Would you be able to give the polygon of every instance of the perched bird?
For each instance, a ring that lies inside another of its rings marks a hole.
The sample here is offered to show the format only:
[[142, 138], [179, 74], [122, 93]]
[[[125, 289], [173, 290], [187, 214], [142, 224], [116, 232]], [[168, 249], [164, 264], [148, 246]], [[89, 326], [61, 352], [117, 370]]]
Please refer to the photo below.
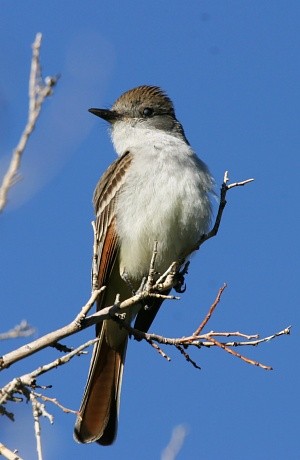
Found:
[[[97, 271], [98, 287], [107, 286], [97, 303], [98, 310], [114, 304], [117, 293], [122, 301], [132, 295], [132, 289], [138, 289], [142, 279], [148, 273], [155, 240], [158, 247], [155, 269], [162, 274], [173, 261], [180, 259], [200, 238], [202, 234], [208, 231], [211, 215], [211, 196], [214, 182], [208, 168], [196, 155], [188, 143], [182, 126], [176, 118], [172, 100], [157, 86], [140, 86], [121, 94], [110, 110], [93, 108], [89, 111], [110, 123], [112, 141], [118, 156], [99, 180], [94, 193], [94, 203], [96, 218], [96, 228], [99, 246]], [[112, 320], [106, 320], [96, 326], [96, 334], [100, 338], [94, 349], [85, 391], [75, 428], [75, 440], [86, 443], [95, 441], [103, 445], [111, 445], [116, 437], [121, 387], [128, 337], [128, 332]], [[129, 324], [136, 316], [135, 327], [147, 332], [161, 304], [161, 299], [150, 300], [147, 304], [147, 309], [134, 307], [126, 310], [126, 320]]]

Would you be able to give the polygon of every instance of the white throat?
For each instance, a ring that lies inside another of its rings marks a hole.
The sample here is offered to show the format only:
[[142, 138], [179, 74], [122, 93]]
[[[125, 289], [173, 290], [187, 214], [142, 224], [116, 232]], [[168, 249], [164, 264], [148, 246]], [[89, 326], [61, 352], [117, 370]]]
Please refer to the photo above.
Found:
[[144, 151], [149, 148], [159, 148], [166, 147], [174, 143], [183, 147], [187, 146], [186, 142], [181, 138], [163, 130], [153, 128], [146, 123], [148, 122], [139, 121], [139, 119], [133, 119], [129, 120], [115, 122], [111, 132], [111, 136], [113, 144], [118, 155], [120, 156], [127, 151], [134, 153], [136, 153], [141, 150]]

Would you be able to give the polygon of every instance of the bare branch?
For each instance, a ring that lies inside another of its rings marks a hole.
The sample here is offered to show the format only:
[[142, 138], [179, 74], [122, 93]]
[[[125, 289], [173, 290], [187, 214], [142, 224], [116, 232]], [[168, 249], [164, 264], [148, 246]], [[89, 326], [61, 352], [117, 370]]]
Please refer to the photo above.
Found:
[[170, 363], [171, 359], [157, 344], [158, 343], [156, 343], [151, 340], [147, 340], [147, 341], [160, 355], [168, 361], [169, 361]]
[[191, 363], [195, 368], [200, 370], [202, 368], [193, 360], [192, 360], [188, 353], [187, 353], [181, 345], [175, 345], [176, 347], [185, 358], [187, 362]]
[[[94, 238], [93, 263], [92, 285], [94, 289], [90, 299], [75, 319], [68, 325], [20, 348], [7, 354], [0, 359], [0, 369], [4, 369], [17, 361], [61, 340], [105, 319], [110, 319], [127, 308], [140, 303], [148, 298], [154, 297], [164, 299], [178, 299], [178, 297], [162, 294], [162, 292], [171, 290], [176, 284], [176, 275], [178, 274], [183, 263], [183, 260], [173, 262], [169, 268], [153, 285], [154, 267], [156, 257], [157, 247], [155, 244], [147, 282], [145, 283], [144, 290], [138, 293], [116, 305], [105, 308], [86, 318], [86, 315], [94, 303], [97, 298], [105, 287], [103, 286], [99, 289], [95, 289], [98, 283], [94, 273], [97, 272], [98, 237], [95, 224], [93, 222]], [[225, 197], [228, 189], [247, 183], [253, 179], [228, 185], [228, 175], [226, 171], [221, 190], [221, 196], [219, 210], [214, 227], [208, 234], [204, 235], [197, 246], [193, 248], [187, 255], [199, 248], [202, 243], [211, 237], [215, 235], [220, 224], [222, 213], [226, 203]], [[199, 327], [204, 327], [209, 318], [207, 318], [205, 323]], [[136, 337], [138, 332], [134, 332]], [[120, 318], [112, 318], [116, 320]]]
[[216, 307], [220, 301], [221, 297], [222, 294], [227, 286], [225, 283], [219, 290], [219, 291], [215, 300], [211, 306], [206, 316], [197, 329], [193, 334], [193, 336], [197, 336], [201, 333], [205, 326], [208, 322]]
[[[272, 367], [246, 357], [231, 349], [230, 347], [236, 347], [246, 345], [250, 345], [254, 346], [271, 340], [282, 335], [286, 335], [290, 334], [290, 326], [281, 331], [259, 340], [257, 334], [251, 335], [238, 332], [218, 332], [212, 331], [208, 333], [200, 335], [203, 329], [210, 319], [216, 307], [220, 301], [222, 293], [226, 287], [226, 283], [219, 290], [215, 300], [211, 306], [208, 312], [198, 328], [191, 336], [178, 338], [167, 338], [159, 335], [141, 332], [124, 323], [124, 321], [118, 318], [112, 318], [116, 321], [119, 322], [120, 326], [125, 328], [138, 340], [146, 340], [151, 346], [155, 348], [155, 342], [161, 344], [175, 346], [185, 358], [189, 362], [196, 368], [201, 368], [191, 358], [186, 352], [185, 349], [190, 346], [195, 346], [198, 348], [215, 346], [220, 348], [232, 355], [239, 358], [247, 363], [261, 368], [265, 370], [272, 370]], [[219, 336], [224, 337], [234, 336], [237, 337], [246, 338], [248, 341], [221, 342], [214, 338]], [[161, 355], [170, 361], [170, 359], [160, 347], [158, 350]]]
[[[153, 347], [152, 342], [168, 345], [205, 347], [218, 346], [222, 348], [227, 352], [226, 347], [235, 346], [242, 346], [246, 342], [228, 342], [222, 343], [212, 339], [217, 336], [223, 336], [227, 337], [235, 335], [236, 336], [251, 339], [247, 344], [256, 345], [270, 340], [281, 335], [285, 335], [290, 332], [290, 328], [263, 339], [257, 340], [251, 340], [257, 338], [257, 335], [247, 335], [239, 332], [235, 333], [229, 332], [212, 332], [200, 335], [199, 333], [208, 322], [220, 299], [221, 295], [225, 288], [225, 284], [219, 291], [217, 296], [210, 308], [206, 316], [196, 331], [190, 337], [172, 338], [168, 338], [154, 334], [145, 333], [135, 329], [125, 323], [120, 315], [129, 307], [151, 297], [156, 297], [174, 299], [178, 297], [162, 295], [158, 293], [143, 291], [124, 301], [103, 309], [88, 317], [84, 317], [104, 288], [104, 287], [94, 292], [88, 302], [74, 320], [69, 324], [5, 355], [0, 359], [0, 367], [3, 369], [20, 360], [46, 347], [54, 344], [66, 337], [72, 335], [105, 319], [110, 319], [118, 322], [122, 328], [123, 327], [127, 329], [129, 333], [139, 340], [144, 339]], [[163, 351], [158, 348], [159, 353], [167, 359], [170, 359]], [[165, 290], [166, 281], [158, 286]], [[246, 358], [245, 361], [252, 364], [259, 365]], [[171, 276], [170, 280], [169, 289], [172, 285]], [[157, 284], [152, 289], [158, 289]], [[193, 361], [185, 356], [188, 361]], [[167, 278], [171, 275], [167, 274]]]
[[[272, 368], [244, 356], [229, 347], [237, 347], [243, 345], [257, 345], [271, 340], [282, 335], [286, 335], [290, 333], [290, 327], [270, 336], [260, 339], [257, 334], [253, 335], [246, 334], [239, 332], [219, 332], [211, 331], [205, 334], [199, 334], [210, 319], [215, 309], [219, 302], [226, 285], [224, 285], [220, 290], [204, 319], [194, 333], [188, 337], [174, 338], [168, 338], [139, 331], [131, 327], [122, 319], [124, 315], [119, 313], [124, 308], [128, 307], [133, 301], [140, 302], [142, 298], [146, 298], [146, 295], [151, 296], [151, 292], [149, 293], [142, 292], [123, 302], [119, 302], [118, 296], [115, 305], [102, 310], [87, 318], [83, 317], [102, 290], [95, 291], [88, 302], [70, 325], [60, 330], [66, 334], [66, 329], [71, 326], [74, 330], [68, 333], [68, 335], [97, 322], [100, 319], [104, 318], [113, 320], [117, 322], [136, 338], [146, 340], [161, 356], [170, 361], [170, 357], [164, 352], [158, 344], [162, 344], [175, 346], [180, 352], [184, 358], [196, 368], [200, 368], [197, 363], [193, 360], [185, 350], [190, 346], [196, 346], [196, 348], [217, 346], [225, 351], [249, 364], [254, 365], [266, 370], [271, 370]], [[3, 405], [8, 401], [13, 401], [18, 402], [22, 400], [17, 394], [25, 395], [27, 400], [36, 401], [37, 398], [41, 398], [45, 401], [50, 401], [68, 412], [72, 411], [66, 409], [54, 399], [48, 398], [36, 393], [31, 390], [36, 388], [36, 378], [41, 375], [61, 365], [65, 364], [76, 355], [81, 354], [85, 348], [95, 343], [100, 339], [96, 338], [73, 350], [64, 356], [38, 368], [31, 372], [13, 380], [0, 390], [0, 414], [5, 415], [12, 419], [11, 414], [7, 412]], [[246, 341], [220, 342], [214, 338], [219, 336], [222, 337], [230, 337], [234, 336], [246, 339]], [[43, 404], [39, 403], [38, 407], [36, 402], [33, 411], [39, 410], [40, 415], [45, 415], [52, 420], [50, 415], [46, 412]], [[37, 441], [37, 445], [39, 445], [38, 435], [39, 429], [39, 425], [36, 419], [38, 413], [35, 412], [35, 425]], [[53, 337], [59, 331], [56, 331], [40, 339], [43, 343], [46, 338]], [[36, 341], [30, 345], [37, 351]], [[4, 361], [7, 367], [10, 360], [4, 357]], [[28, 354], [33, 354], [31, 350]]]
[[67, 408], [60, 403], [58, 401], [56, 398], [51, 398], [44, 395], [43, 394], [32, 391], [32, 394], [37, 398], [41, 399], [46, 402], [50, 402], [60, 408], [63, 412], [68, 413], [72, 413], [76, 415], [78, 414], [78, 411], [68, 408]]
[[[215, 332], [213, 331], [197, 336], [192, 335], [187, 337], [171, 338], [152, 333], [145, 333], [130, 327], [124, 325], [132, 335], [136, 335], [139, 340], [143, 339], [147, 341], [151, 340], [161, 344], [173, 346], [181, 345], [189, 347], [193, 346], [197, 348], [203, 348], [201, 347], [210, 348], [217, 345], [209, 341], [212, 337], [220, 336], [223, 337], [235, 336], [249, 338], [256, 338], [260, 336], [257, 334], [249, 335], [238, 332]], [[256, 340], [238, 341], [221, 342], [221, 344], [229, 347], [256, 346], [268, 342], [278, 337], [285, 335], [289, 335], [291, 330], [291, 326], [289, 326], [284, 329], [271, 335]]]
[[[26, 398], [28, 400], [32, 392], [30, 387], [36, 387], [35, 381], [37, 377], [57, 367], [65, 364], [71, 360], [74, 356], [82, 354], [82, 351], [86, 348], [96, 343], [100, 339], [96, 338], [78, 347], [71, 352], [66, 355], [38, 368], [31, 372], [14, 379], [4, 386], [0, 391], [0, 405], [4, 404], [8, 401], [12, 400], [13, 401], [20, 402], [23, 400], [15, 397], [15, 393], [24, 395]], [[52, 422], [51, 418], [50, 420], [51, 424]]]
[[40, 405], [36, 398], [34, 397], [32, 393], [30, 394], [30, 398], [32, 405], [33, 416], [34, 422], [34, 427], [36, 442], [37, 452], [38, 456], [38, 460], [43, 460], [42, 451], [41, 434], [40, 417], [41, 413], [40, 409]]
[[[270, 341], [278, 337], [285, 335], [290, 335], [291, 331], [291, 326], [289, 326], [284, 329], [278, 332], [266, 337], [256, 340], [246, 341], [236, 342], [238, 341], [228, 342], [227, 342], [223, 344], [230, 347], [251, 346], [257, 346], [263, 343], [269, 342]], [[211, 332], [209, 337], [213, 337], [214, 335], [223, 336], [238, 336], [248, 338], [256, 338], [260, 336], [257, 334], [253, 335], [249, 335], [243, 334], [239, 332], [229, 333], [219, 333]], [[203, 342], [200, 346], [210, 347], [210, 343]], [[207, 335], [203, 336], [205, 338], [206, 336]]]
[[98, 316], [93, 315], [94, 320], [90, 317], [84, 320], [86, 312], [88, 312], [97, 298], [98, 295], [102, 292], [104, 288], [101, 288], [93, 293], [88, 301], [77, 316], [70, 324], [48, 334], [13, 351], [8, 353], [1, 358], [0, 359], [0, 370], [8, 367], [14, 363], [43, 349], [57, 342], [66, 337], [67, 337], [96, 323], [103, 319], [110, 319], [109, 309], [102, 310], [103, 312], [103, 318]]
[[22, 459], [18, 454], [17, 456], [17, 451], [12, 451], [5, 446], [4, 444], [0, 443], [0, 457], [1, 455], [4, 457], [9, 460], [22, 460]]
[[43, 104], [46, 98], [52, 94], [53, 88], [57, 83], [58, 77], [46, 77], [44, 81], [42, 80], [40, 60], [40, 50], [42, 38], [42, 34], [38, 33], [32, 46], [32, 55], [31, 68], [29, 82], [29, 107], [27, 123], [17, 146], [13, 151], [10, 164], [0, 187], [0, 212], [2, 212], [6, 206], [8, 193], [10, 189], [19, 179], [19, 171], [21, 163], [21, 159], [27, 144], [28, 140], [34, 129]]
[[228, 185], [229, 178], [228, 175], [228, 171], [225, 171], [220, 193], [220, 201], [218, 210], [214, 225], [212, 229], [206, 234], [202, 235], [200, 239], [194, 247], [190, 248], [187, 252], [183, 257], [184, 259], [188, 256], [193, 252], [199, 249], [202, 244], [209, 239], [217, 235], [220, 225], [224, 209], [227, 203], [226, 199], [227, 191], [233, 188], [243, 186], [255, 180], [253, 178], [238, 182], [233, 183]]
[[[98, 238], [95, 225], [93, 222], [94, 238], [93, 273], [92, 278], [93, 292], [90, 298], [73, 321], [69, 324], [56, 331], [50, 333], [39, 339], [4, 356], [0, 361], [0, 367], [3, 369], [20, 360], [48, 346], [53, 346], [65, 352], [70, 350], [58, 343], [59, 340], [74, 334], [101, 321], [109, 319], [117, 322], [138, 340], [144, 339], [163, 357], [169, 361], [172, 360], [158, 344], [171, 345], [176, 347], [184, 358], [196, 368], [200, 368], [196, 362], [190, 357], [186, 350], [189, 346], [202, 347], [218, 347], [249, 364], [254, 365], [266, 370], [271, 370], [271, 367], [246, 357], [231, 348], [248, 345], [254, 346], [290, 333], [290, 327], [260, 340], [257, 334], [251, 335], [240, 332], [219, 332], [213, 331], [203, 334], [203, 330], [210, 320], [220, 300], [226, 284], [222, 286], [203, 320], [193, 334], [187, 337], [175, 338], [168, 338], [154, 334], [145, 333], [137, 330], [128, 325], [124, 320], [126, 309], [133, 305], [141, 303], [152, 297], [164, 299], [178, 299], [178, 297], [162, 294], [178, 284], [178, 276], [186, 272], [186, 267], [180, 272], [184, 260], [173, 262], [167, 271], [156, 280], [155, 262], [157, 254], [157, 243], [155, 243], [148, 276], [143, 282], [139, 291], [131, 297], [121, 302], [117, 294], [115, 304], [105, 308], [87, 317], [87, 314], [105, 287], [98, 288], [98, 280], [94, 275], [97, 271]], [[56, 398], [49, 398], [32, 390], [36, 388], [36, 378], [56, 367], [66, 363], [76, 355], [82, 353], [85, 348], [95, 343], [98, 339], [96, 338], [69, 352], [64, 356], [8, 383], [0, 392], [0, 404], [4, 404], [8, 401], [21, 401], [17, 394], [25, 395], [32, 402], [39, 460], [42, 456], [39, 434], [40, 430], [39, 417], [44, 414], [52, 421], [52, 416], [46, 412], [44, 405], [36, 399], [40, 398], [44, 401], [52, 402], [66, 412], [76, 412], [66, 408], [57, 402]], [[212, 230], [200, 240], [198, 247], [205, 241], [217, 233], [226, 201], [226, 190], [249, 183], [252, 179], [227, 185], [228, 175], [226, 171], [221, 191], [221, 197], [219, 209], [215, 224]], [[221, 342], [215, 337], [238, 337], [246, 340]], [[10, 417], [4, 406], [0, 406], [0, 413]]]
[[249, 364], [254, 365], [261, 368], [265, 370], [272, 370], [274, 369], [270, 366], [265, 365], [259, 362], [246, 357], [228, 347], [227, 345], [220, 342], [216, 340], [212, 337], [209, 337], [208, 340], [218, 347], [224, 350], [228, 353], [240, 359]]

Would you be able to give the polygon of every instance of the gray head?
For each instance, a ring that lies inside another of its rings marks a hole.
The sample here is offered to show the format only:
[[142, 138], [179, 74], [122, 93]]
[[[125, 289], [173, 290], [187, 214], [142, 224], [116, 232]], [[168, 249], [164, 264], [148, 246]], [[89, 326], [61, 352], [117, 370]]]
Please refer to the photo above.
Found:
[[113, 125], [119, 121], [128, 121], [132, 126], [145, 124], [146, 128], [163, 130], [183, 139], [188, 143], [185, 137], [184, 131], [180, 123], [176, 118], [173, 103], [163, 90], [155, 86], [149, 86], [143, 85], [130, 90], [121, 95], [115, 102], [110, 110], [93, 108], [89, 109], [90, 112], [104, 119]]

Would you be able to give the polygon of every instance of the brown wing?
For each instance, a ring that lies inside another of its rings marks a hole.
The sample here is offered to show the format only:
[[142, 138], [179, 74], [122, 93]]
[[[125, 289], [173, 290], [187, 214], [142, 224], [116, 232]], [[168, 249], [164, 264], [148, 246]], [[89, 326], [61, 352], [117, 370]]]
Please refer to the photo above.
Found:
[[[131, 153], [127, 152], [113, 163], [109, 167], [99, 181], [95, 190], [93, 200], [96, 217], [96, 228], [98, 248], [97, 260], [98, 260], [97, 272], [98, 286], [106, 285], [118, 254], [119, 244], [116, 232], [115, 219], [115, 205], [116, 197], [125, 180], [125, 176], [132, 159]], [[97, 309], [101, 308], [101, 303], [98, 302]]]
[[[120, 392], [128, 335], [124, 329], [120, 329], [118, 325], [111, 321], [105, 321], [96, 327], [96, 333], [100, 339], [94, 348], [87, 382], [81, 406], [75, 427], [75, 438], [80, 442], [91, 442], [96, 441], [102, 444], [107, 445], [112, 443], [116, 435]], [[107, 287], [97, 304], [97, 310], [113, 304], [117, 293], [124, 297], [129, 294], [128, 289], [119, 274], [118, 257], [119, 244], [116, 231], [115, 214], [115, 205], [116, 197], [125, 179], [126, 173], [131, 162], [131, 154], [127, 152], [110, 166], [97, 184], [94, 195], [94, 203], [96, 215], [96, 225], [98, 248], [96, 274], [98, 281], [98, 285]]]

